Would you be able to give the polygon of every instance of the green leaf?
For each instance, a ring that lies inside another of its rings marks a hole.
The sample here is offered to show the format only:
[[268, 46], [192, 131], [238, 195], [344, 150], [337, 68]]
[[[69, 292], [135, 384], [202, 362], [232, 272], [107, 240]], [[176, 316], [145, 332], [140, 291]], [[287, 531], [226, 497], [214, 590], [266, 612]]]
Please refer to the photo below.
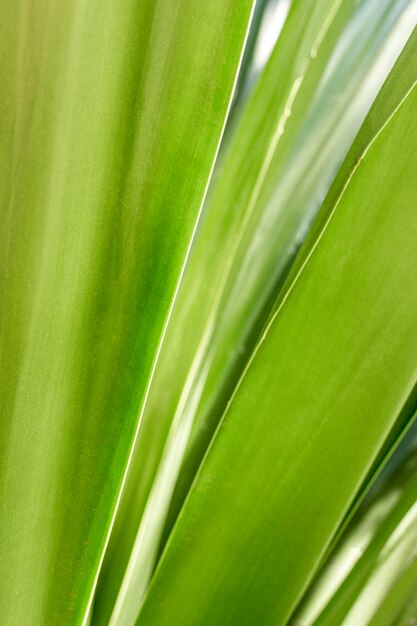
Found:
[[379, 120], [379, 131], [366, 142], [360, 135], [356, 165], [349, 158], [343, 169], [345, 184], [337, 195], [330, 193], [302, 263], [283, 292], [282, 300], [241, 380], [198, 475], [154, 577], [137, 625], [205, 626], [245, 624], [284, 625], [317, 568], [329, 544], [416, 383], [417, 347], [417, 287], [413, 273], [416, 265], [417, 195], [414, 117], [417, 109], [416, 71], [413, 63], [397, 78], [396, 107], [388, 119]]
[[4, 570], [0, 583], [0, 623], [4, 626], [48, 626], [85, 623], [140, 412], [214, 162], [230, 100], [252, 8], [252, 0], [211, 0], [205, 3], [192, 0], [74, 0], [64, 2], [22, 0], [0, 3], [1, 90], [0, 115], [0, 244], [0, 291], [1, 482], [0, 557]]
[[[417, 582], [417, 475], [414, 458], [414, 470], [404, 485], [399, 485], [390, 492], [386, 493], [374, 504], [373, 516], [367, 516], [370, 521], [377, 525], [377, 530], [350, 573], [318, 618], [311, 622], [300, 617], [294, 624], [308, 624], [312, 623], [316, 626], [331, 626], [338, 624], [345, 626], [389, 626], [397, 617], [415, 590]], [[382, 522], [375, 518], [375, 508], [379, 504], [380, 513], [385, 517]], [[388, 515], [380, 509], [387, 506], [391, 509]], [[357, 550], [363, 550], [364, 546], [359, 545]]]
[[[274, 298], [279, 294], [286, 275], [340, 163], [343, 159], [378, 91], [411, 32], [413, 20], [408, 2], [383, 2], [372, 0], [360, 4], [348, 2], [326, 5], [315, 2], [313, 16], [320, 19], [308, 35], [313, 39], [316, 35], [321, 41], [312, 63], [306, 63], [304, 80], [294, 99], [294, 105], [282, 135], [277, 139], [276, 135], [295, 83], [287, 83], [287, 92], [277, 81], [281, 67], [288, 68], [288, 58], [283, 58], [284, 53], [295, 57], [301, 50], [292, 28], [299, 28], [306, 13], [304, 4], [294, 6], [288, 25], [266, 71], [248, 106], [224, 166], [193, 249], [172, 322], [177, 337], [189, 336], [190, 300], [181, 299], [183, 293], [193, 294], [192, 312], [195, 319], [205, 320], [206, 357], [196, 387], [200, 396], [168, 523], [168, 531], [174, 522], [220, 418], [259, 337]], [[195, 285], [203, 274], [207, 274], [210, 266], [213, 289], [201, 289], [197, 300]], [[228, 208], [232, 204], [236, 215], [231, 220]], [[224, 273], [225, 257], [229, 263]], [[270, 123], [275, 114], [275, 126]], [[247, 154], [253, 155], [248, 164]], [[219, 253], [221, 241], [223, 254]]]
[[[417, 449], [415, 433], [411, 432], [400, 445], [394, 458], [385, 467], [349, 524], [340, 534], [339, 540], [332, 551], [326, 563], [304, 597], [302, 603], [289, 623], [294, 626], [316, 624], [316, 619], [320, 624], [322, 619], [335, 623], [342, 623], [341, 611], [347, 614], [358, 594], [362, 593], [383, 545], [385, 541], [384, 537], [391, 535], [392, 523], [389, 518], [394, 516], [394, 527], [399, 514], [392, 512], [400, 508], [400, 519], [403, 514], [403, 501], [407, 501], [407, 491], [417, 469]], [[388, 577], [394, 573], [390, 566], [387, 571]]]
[[[417, 423], [417, 412], [410, 413], [410, 408], [416, 395], [412, 392], [396, 420], [395, 426], [388, 435], [375, 460], [349, 508], [342, 522], [327, 549], [326, 554], [322, 559], [324, 564], [317, 577], [309, 588], [295, 614], [294, 620], [301, 613], [304, 619], [312, 620], [311, 615], [317, 615], [343, 581], [356, 562], [349, 545], [364, 542], [362, 548], [372, 537], [372, 530], [376, 529], [376, 522], [389, 513], [397, 498], [391, 498], [391, 491], [398, 493], [415, 464], [414, 455], [405, 463], [404, 458], [410, 451], [410, 442], [414, 440]], [[401, 420], [405, 413], [408, 417], [408, 421]], [[375, 516], [372, 509], [375, 502]], [[357, 559], [360, 554], [355, 550]], [[402, 429], [398, 428], [400, 422]], [[381, 502], [376, 502], [379, 498]]]
[[405, 598], [403, 594], [401, 599], [402, 603], [402, 609], [400, 613], [394, 622], [389, 626], [417, 626], [417, 581], [415, 581], [412, 591], [411, 597]]
[[[406, 626], [416, 626], [417, 620], [417, 606], [416, 602], [417, 580], [417, 557], [414, 553], [414, 560], [410, 563], [408, 558], [404, 559], [408, 562], [408, 566], [403, 572], [401, 577], [392, 588], [386, 590], [386, 596], [381, 603], [378, 610], [369, 623], [369, 626], [399, 626], [405, 622]], [[411, 550], [415, 548], [415, 534], [414, 536], [414, 545], [409, 546]], [[399, 558], [403, 557], [400, 553]], [[411, 531], [412, 527], [407, 529]]]
[[[405, 24], [403, 10], [410, 3], [373, 0], [363, 3], [324, 1], [295, 2], [269, 64], [243, 114], [211, 192], [174, 307], [146, 404], [133, 459], [99, 583], [93, 622], [105, 625], [115, 601], [121, 606], [130, 590], [135, 603], [140, 601], [155, 565], [170, 501], [179, 474], [179, 481], [165, 531], [169, 532], [217, 424], [267, 315], [268, 310], [308, 225], [351, 142], [379, 87], [410, 32], [410, 19]], [[373, 82], [369, 82], [369, 70], [373, 71]], [[115, 593], [122, 584], [117, 602]]]

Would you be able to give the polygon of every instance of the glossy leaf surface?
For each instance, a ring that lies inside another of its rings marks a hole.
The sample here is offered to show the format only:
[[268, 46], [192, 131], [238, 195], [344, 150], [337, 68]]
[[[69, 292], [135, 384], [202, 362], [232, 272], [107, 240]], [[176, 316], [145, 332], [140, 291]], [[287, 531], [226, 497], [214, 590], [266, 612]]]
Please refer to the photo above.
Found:
[[[284, 289], [281, 301], [224, 417], [166, 549], [138, 621], [138, 626], [244, 624], [285, 624], [317, 566], [417, 381], [417, 287], [412, 274], [417, 262], [415, 239], [417, 235], [415, 157], [417, 97], [415, 65], [400, 64], [392, 82], [397, 89], [386, 98], [383, 92], [336, 184], [306, 245], [306, 253]], [[415, 36], [407, 52], [417, 48]], [[368, 131], [376, 123], [376, 135]]]
[[[417, 469], [416, 435], [413, 431], [400, 445], [395, 457], [385, 467], [351, 521], [342, 533], [328, 560], [303, 599], [302, 603], [290, 622], [290, 626], [310, 626], [317, 623], [342, 623], [344, 618], [350, 611], [360, 595], [369, 600], [369, 607], [373, 604], [370, 614], [363, 610], [364, 623], [368, 623], [371, 614], [378, 612], [384, 600], [399, 578], [398, 569], [386, 558], [390, 550], [385, 550], [385, 556], [381, 553], [387, 540], [412, 505], [415, 497], [413, 482]], [[398, 557], [400, 543], [396, 544], [397, 562], [404, 573], [407, 569], [407, 558]], [[412, 554], [412, 530], [407, 526], [406, 532], [400, 536], [408, 543]], [[381, 566], [386, 571], [383, 582], [378, 571]], [[372, 584], [372, 579], [379, 579], [378, 585]], [[365, 591], [369, 586], [374, 588], [369, 594]]]
[[[241, 370], [248, 358], [254, 338], [264, 320], [265, 310], [276, 292], [307, 226], [335, 172], [335, 166], [343, 157], [380, 84], [404, 43], [410, 30], [410, 20], [405, 18], [404, 10], [412, 5], [408, 2], [384, 3], [366, 0], [358, 8], [355, 2], [326, 2], [312, 2], [308, 12], [305, 3], [294, 2], [289, 18], [269, 64], [249, 102], [213, 188], [179, 292], [146, 405], [131, 470], [99, 584], [96, 619], [105, 621], [114, 592], [123, 583], [136, 597], [141, 596], [152, 573], [167, 512], [184, 455], [185, 459], [166, 530], [170, 529]], [[373, 77], [372, 84], [367, 77], [371, 70]]]
[[230, 101], [252, 8], [252, 1], [214, 0], [204, 4], [190, 0], [73, 0], [61, 2], [23, 0], [0, 3], [1, 90], [0, 115], [0, 286], [1, 488], [0, 559], [7, 572], [0, 579], [0, 623], [4, 626], [58, 626], [84, 623], [145, 394], [211, 172]]
[[[346, 626], [388, 625], [393, 623], [415, 592], [417, 580], [417, 474], [415, 470], [400, 491], [394, 489], [392, 495], [397, 500], [388, 515], [378, 526], [377, 531], [350, 573], [318, 618], [313, 622], [315, 626], [339, 624]], [[296, 623], [309, 624], [300, 618]], [[381, 501], [382, 506], [385, 500], [385, 496]]]

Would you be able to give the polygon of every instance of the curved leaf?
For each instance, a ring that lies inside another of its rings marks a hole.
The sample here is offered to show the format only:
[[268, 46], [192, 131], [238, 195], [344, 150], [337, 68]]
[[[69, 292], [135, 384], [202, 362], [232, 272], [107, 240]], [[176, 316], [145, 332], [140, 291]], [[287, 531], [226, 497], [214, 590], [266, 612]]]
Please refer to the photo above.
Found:
[[[279, 307], [257, 349], [226, 412], [162, 558], [136, 626], [152, 624], [191, 626], [284, 624], [316, 570], [330, 542], [415, 385], [417, 376], [417, 286], [412, 275], [417, 262], [415, 239], [417, 233], [415, 161], [415, 117], [417, 109], [416, 83], [403, 95], [407, 77], [399, 81], [396, 109], [362, 151], [353, 171], [347, 161], [343, 191], [324, 205], [320, 228], [307, 243], [308, 254], [286, 288]], [[417, 78], [414, 64], [406, 72]]]
[[[345, 626], [379, 626], [391, 624], [398, 615], [414, 590], [417, 582], [417, 554], [416, 550], [417, 536], [417, 474], [415, 471], [404, 488], [391, 512], [379, 527], [374, 537], [340, 588], [320, 616], [313, 622], [315, 626], [325, 626], [337, 624]], [[309, 624], [301, 619], [296, 624]]]
[[[399, 514], [392, 512], [399, 508], [401, 519], [403, 507], [402, 501], [406, 501], [409, 484], [417, 470], [417, 451], [415, 434], [411, 433], [411, 441], [403, 441], [396, 455], [396, 464], [388, 463], [348, 526], [341, 535], [328, 560], [303, 599], [302, 604], [289, 623], [294, 626], [308, 626], [324, 619], [332, 623], [342, 623], [341, 611], [347, 614], [358, 594], [363, 592], [387, 535], [391, 534], [392, 523], [389, 518], [394, 517], [394, 527]], [[389, 567], [386, 572], [386, 578], [395, 573]], [[335, 611], [339, 611], [339, 616], [335, 615]], [[362, 561], [362, 565], [357, 564]]]
[[[238, 128], [207, 207], [179, 292], [148, 398], [124, 495], [109, 546], [98, 591], [98, 606], [110, 605], [116, 589], [123, 583], [121, 597], [129, 587], [136, 598], [140, 597], [152, 573], [167, 512], [184, 453], [186, 457], [166, 530], [170, 529], [238, 375], [247, 359], [253, 339], [264, 319], [264, 309], [292, 258], [296, 241], [317, 204], [310, 202], [326, 188], [334, 174], [335, 164], [344, 154], [381, 81], [401, 48], [410, 26], [402, 13], [408, 2], [384, 3], [367, 0], [358, 7], [356, 2], [325, 2], [312, 3], [311, 14], [303, 3], [295, 2], [278, 45]], [[276, 203], [276, 187], [293, 196], [286, 206], [282, 198]], [[296, 94], [293, 89], [300, 74], [304, 81]], [[256, 201], [250, 194], [261, 179]], [[292, 97], [295, 105], [290, 118], [287, 109]], [[372, 66], [375, 80], [369, 85], [368, 72]], [[262, 169], [266, 162], [271, 169], [265, 178]], [[283, 136], [276, 134], [284, 122], [286, 130]], [[293, 175], [295, 156], [302, 155]], [[309, 175], [303, 183], [307, 171], [313, 168], [316, 175]], [[348, 108], [353, 96], [356, 106]], [[306, 143], [306, 153], [299, 148]]]
[[66, 2], [21, 0], [0, 3], [1, 80], [0, 151], [1, 164], [0, 281], [1, 492], [0, 558], [8, 572], [0, 580], [0, 624], [5, 625], [55, 626], [84, 624], [144, 397], [206, 189], [221, 136], [249, 20], [253, 0], [212, 0], [204, 4], [193, 0], [73, 0]]

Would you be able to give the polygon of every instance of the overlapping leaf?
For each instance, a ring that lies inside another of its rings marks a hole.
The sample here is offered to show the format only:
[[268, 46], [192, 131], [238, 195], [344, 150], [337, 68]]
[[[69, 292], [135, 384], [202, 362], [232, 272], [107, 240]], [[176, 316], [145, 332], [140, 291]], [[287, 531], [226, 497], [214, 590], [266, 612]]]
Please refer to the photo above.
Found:
[[[417, 588], [417, 522], [417, 475], [415, 471], [405, 484], [385, 493], [379, 504], [392, 509], [377, 526], [377, 530], [372, 539], [343, 583], [318, 617], [313, 622], [305, 621], [301, 618], [294, 623], [305, 624], [313, 623], [317, 626], [338, 624], [345, 626], [380, 626], [393, 624], [414, 594]], [[396, 504], [391, 504], [392, 498]]]
[[122, 585], [117, 602], [122, 605], [128, 593], [139, 603], [152, 573], [167, 512], [180, 468], [183, 463], [166, 531], [171, 527], [218, 421], [281, 283], [314, 213], [375, 94], [410, 32], [409, 2], [323, 2], [294, 2], [289, 18], [269, 64], [245, 110], [214, 187], [178, 296], [147, 401], [131, 470], [105, 562], [96, 603], [98, 624], [110, 615], [117, 589]]
[[56, 626], [81, 624], [85, 619], [144, 397], [214, 161], [226, 115], [250, 17], [252, 1], [215, 0], [204, 4], [190, 0], [71, 0], [67, 2], [21, 0], [0, 3], [1, 90], [0, 115], [0, 281], [1, 492], [0, 559], [4, 568], [0, 582], [0, 624], [5, 625]]
[[[398, 571], [386, 561], [381, 553], [387, 538], [398, 525], [398, 519], [402, 519], [413, 504], [413, 495], [415, 489], [412, 485], [417, 468], [415, 427], [401, 443], [394, 458], [385, 467], [357, 512], [343, 533], [325, 565], [290, 622], [291, 626], [307, 626], [321, 622], [342, 623], [344, 618], [352, 609], [359, 596], [369, 597], [369, 608], [373, 604], [373, 610], [363, 612], [363, 623], [359, 617], [358, 625], [367, 624], [373, 613], [378, 611], [398, 578]], [[384, 584], [377, 585], [377, 593], [367, 593], [366, 589], [376, 575], [381, 565], [385, 568]], [[397, 561], [401, 569], [406, 572], [408, 554]], [[408, 544], [412, 539], [412, 530], [407, 526]], [[413, 554], [413, 545], [409, 553]]]
[[[369, 134], [370, 122], [365, 126], [330, 195], [298, 265], [283, 292], [280, 303], [224, 417], [166, 549], [139, 618], [137, 625], [212, 626], [219, 624], [285, 624], [324, 555], [325, 551], [390, 433], [403, 406], [415, 388], [417, 373], [417, 288], [413, 273], [417, 261], [415, 239], [417, 234], [415, 160], [417, 96], [415, 64], [400, 64], [389, 86], [396, 85], [394, 93], [383, 90], [370, 120], [378, 123], [376, 134]], [[415, 35], [406, 54], [415, 54], [417, 39]]]

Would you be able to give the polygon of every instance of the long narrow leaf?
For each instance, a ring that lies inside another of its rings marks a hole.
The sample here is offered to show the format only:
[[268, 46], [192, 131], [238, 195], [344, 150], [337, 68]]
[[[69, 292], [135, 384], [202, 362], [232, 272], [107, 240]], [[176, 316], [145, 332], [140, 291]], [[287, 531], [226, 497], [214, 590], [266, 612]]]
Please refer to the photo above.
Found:
[[143, 401], [213, 165], [227, 111], [250, 16], [252, 0], [196, 2], [192, 0], [73, 0], [62, 2], [19, 0], [0, 4], [1, 91], [0, 114], [0, 290], [1, 484], [0, 559], [4, 569], [0, 582], [0, 625], [58, 626], [85, 622]]
[[[121, 599], [129, 587], [136, 598], [140, 597], [153, 570], [168, 509], [178, 474], [180, 480], [165, 529], [168, 533], [244, 364], [274, 296], [324, 192], [335, 174], [335, 166], [344, 156], [379, 86], [405, 42], [411, 27], [409, 9], [415, 10], [415, 4], [403, 0], [394, 3], [371, 0], [343, 3], [326, 0], [312, 3], [308, 12], [305, 3], [296, 1], [268, 66], [242, 118], [209, 201], [187, 266], [147, 401], [131, 469], [107, 554], [97, 596], [97, 611], [105, 622], [116, 589], [122, 585]], [[373, 81], [369, 84], [368, 75], [372, 68]]]
[[[397, 106], [374, 137], [369, 138], [353, 170], [349, 159], [344, 170], [345, 184], [338, 196], [329, 195], [319, 229], [308, 244], [311, 250], [284, 292], [281, 304], [256, 352], [227, 411], [171, 537], [138, 620], [137, 626], [162, 625], [203, 626], [245, 624], [281, 625], [286, 622], [317, 567], [327, 547], [380, 450], [399, 413], [417, 382], [417, 288], [412, 274], [417, 262], [415, 239], [417, 235], [414, 120], [417, 108], [416, 70], [413, 64], [398, 79]], [[412, 86], [403, 93], [412, 75]]]
[[[320, 616], [313, 622], [315, 626], [332, 626], [337, 623], [343, 626], [390, 625], [398, 615], [404, 602], [408, 600], [417, 582], [416, 560], [417, 530], [417, 475], [415, 471], [387, 518], [379, 527], [377, 532], [349, 575]], [[311, 623], [300, 619], [295, 623], [306, 624]]]
[[[346, 616], [358, 594], [362, 592], [379, 553], [387, 535], [391, 534], [392, 523], [388, 519], [393, 516], [397, 519], [396, 509], [404, 506], [400, 503], [408, 498], [409, 483], [417, 471], [417, 456], [415, 435], [410, 449], [396, 467], [391, 468], [392, 463], [388, 464], [359, 510], [341, 536], [330, 557], [317, 579], [307, 593], [301, 606], [289, 624], [296, 626], [307, 626], [313, 624], [322, 615], [336, 623], [341, 622], [340, 612], [344, 609]], [[394, 571], [388, 567], [387, 575], [394, 577]], [[401, 447], [409, 448], [406, 440]], [[405, 454], [399, 449], [397, 456]], [[335, 616], [335, 611], [339, 611], [339, 617]], [[362, 566], [358, 566], [359, 561], [363, 561]], [[402, 561], [405, 570], [407, 565]], [[343, 591], [339, 591], [342, 587], [346, 587]], [[355, 567], [357, 572], [352, 574]], [[398, 523], [394, 519], [394, 526]], [[380, 539], [376, 538], [379, 533]]]

